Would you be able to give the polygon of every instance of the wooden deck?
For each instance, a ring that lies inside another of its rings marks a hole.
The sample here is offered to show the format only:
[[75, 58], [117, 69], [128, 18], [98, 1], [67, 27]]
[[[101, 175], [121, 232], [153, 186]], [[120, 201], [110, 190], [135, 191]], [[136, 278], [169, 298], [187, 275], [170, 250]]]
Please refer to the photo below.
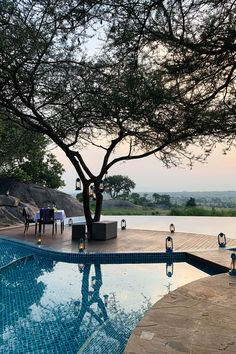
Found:
[[[166, 237], [170, 235], [170, 233], [163, 231], [156, 231], [131, 229], [121, 230], [119, 229], [117, 238], [104, 241], [86, 241], [86, 252], [165, 252]], [[177, 232], [171, 235], [173, 239], [173, 250], [187, 252], [204, 260], [218, 264], [225, 267], [230, 267], [230, 254], [233, 252], [218, 247], [218, 241], [216, 236], [202, 234]], [[78, 242], [71, 239], [72, 227], [66, 226], [63, 234], [59, 233], [53, 236], [51, 234], [50, 224], [46, 229], [46, 233], [42, 237], [42, 244], [61, 251], [68, 252], [78, 252]], [[28, 232], [25, 236], [23, 232], [23, 227], [18, 227], [14, 228], [0, 229], [0, 235], [25, 241], [36, 244], [38, 236], [34, 234], [34, 228], [31, 226]], [[236, 240], [232, 239], [227, 239], [227, 248], [236, 248]]]

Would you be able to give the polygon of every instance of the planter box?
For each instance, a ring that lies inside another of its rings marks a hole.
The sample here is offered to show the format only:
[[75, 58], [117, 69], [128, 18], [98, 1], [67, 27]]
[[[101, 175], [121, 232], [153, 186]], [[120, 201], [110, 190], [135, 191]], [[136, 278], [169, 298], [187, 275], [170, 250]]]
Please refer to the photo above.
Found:
[[78, 223], [72, 224], [72, 240], [76, 240], [85, 239], [86, 235], [85, 236], [86, 228], [86, 224], [85, 222], [82, 222]]
[[92, 240], [106, 240], [114, 238], [118, 237], [117, 236], [117, 221], [100, 221], [98, 222], [94, 222], [92, 226]]

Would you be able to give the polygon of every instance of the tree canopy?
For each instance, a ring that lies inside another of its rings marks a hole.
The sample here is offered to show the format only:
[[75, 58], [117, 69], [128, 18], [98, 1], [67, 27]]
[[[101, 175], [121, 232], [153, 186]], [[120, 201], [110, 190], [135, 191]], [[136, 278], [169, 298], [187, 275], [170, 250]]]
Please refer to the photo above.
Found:
[[[210, 0], [188, 1], [119, 1], [92, 1], [58, 0], [54, 2], [29, 0], [19, 1], [5, 0], [0, 3], [0, 112], [4, 118], [33, 131], [46, 135], [63, 150], [74, 166], [83, 184], [84, 209], [89, 231], [93, 220], [99, 220], [101, 212], [102, 194], [99, 188], [100, 182], [109, 169], [119, 162], [142, 158], [154, 154], [167, 166], [178, 165], [182, 157], [186, 157], [191, 165], [193, 158], [204, 159], [217, 142], [234, 138], [235, 129], [234, 108], [229, 102], [235, 93], [234, 80], [235, 31], [232, 27], [235, 5], [233, 1], [214, 2]], [[104, 151], [98, 172], [93, 172], [93, 164], [89, 165], [83, 158], [83, 148], [92, 146]], [[93, 218], [89, 206], [90, 187], [93, 183], [96, 197], [96, 209]], [[196, 156], [190, 151], [193, 144], [202, 147], [204, 153]], [[98, 44], [101, 48], [88, 56], [85, 49]]]
[[107, 186], [106, 187], [106, 192], [110, 194], [111, 198], [115, 199], [118, 198], [122, 198], [126, 199], [129, 195], [131, 191], [131, 190], [135, 188], [135, 183], [127, 176], [118, 175], [115, 175], [107, 177], [106, 182]]
[[0, 128], [0, 175], [11, 177], [24, 182], [32, 182], [51, 188], [58, 188], [64, 185], [64, 182], [61, 177], [64, 170], [61, 164], [57, 161], [55, 156], [51, 153], [47, 151], [48, 139], [41, 134], [26, 130], [8, 121], [2, 121]]

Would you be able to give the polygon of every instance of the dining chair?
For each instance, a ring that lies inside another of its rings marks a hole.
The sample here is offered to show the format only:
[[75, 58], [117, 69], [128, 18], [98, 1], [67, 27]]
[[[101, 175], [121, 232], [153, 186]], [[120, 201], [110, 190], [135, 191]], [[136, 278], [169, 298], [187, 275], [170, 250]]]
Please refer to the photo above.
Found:
[[45, 233], [45, 225], [52, 225], [52, 235], [54, 235], [54, 233], [57, 233], [57, 224], [55, 218], [54, 209], [50, 208], [41, 208], [40, 211], [39, 229], [40, 234], [43, 225], [43, 233]]
[[37, 224], [33, 218], [32, 217], [30, 213], [30, 211], [28, 207], [23, 207], [22, 214], [24, 218], [24, 224], [25, 226], [24, 230], [24, 234], [28, 231], [30, 223], [34, 223], [35, 225], [35, 234], [37, 230]]

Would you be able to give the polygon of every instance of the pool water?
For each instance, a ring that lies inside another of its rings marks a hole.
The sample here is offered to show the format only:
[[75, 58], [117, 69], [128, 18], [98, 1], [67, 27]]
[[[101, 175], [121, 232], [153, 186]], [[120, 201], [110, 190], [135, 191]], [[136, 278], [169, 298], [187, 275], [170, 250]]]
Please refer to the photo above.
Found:
[[[205, 277], [207, 274], [185, 263], [176, 263], [172, 265], [160, 264], [75, 264], [59, 262], [36, 255], [29, 257], [30, 251], [24, 251], [19, 247], [6, 242], [0, 242], [0, 249], [9, 256], [2, 261], [0, 270], [1, 280], [1, 292], [0, 305], [1, 327], [0, 352], [6, 354], [25, 354], [30, 353], [57, 354], [82, 354], [122, 354], [132, 331], [148, 309], [158, 300], [172, 290], [191, 281]], [[6, 261], [8, 265], [10, 260], [10, 265], [5, 267]], [[21, 258], [19, 262], [14, 261]]]

